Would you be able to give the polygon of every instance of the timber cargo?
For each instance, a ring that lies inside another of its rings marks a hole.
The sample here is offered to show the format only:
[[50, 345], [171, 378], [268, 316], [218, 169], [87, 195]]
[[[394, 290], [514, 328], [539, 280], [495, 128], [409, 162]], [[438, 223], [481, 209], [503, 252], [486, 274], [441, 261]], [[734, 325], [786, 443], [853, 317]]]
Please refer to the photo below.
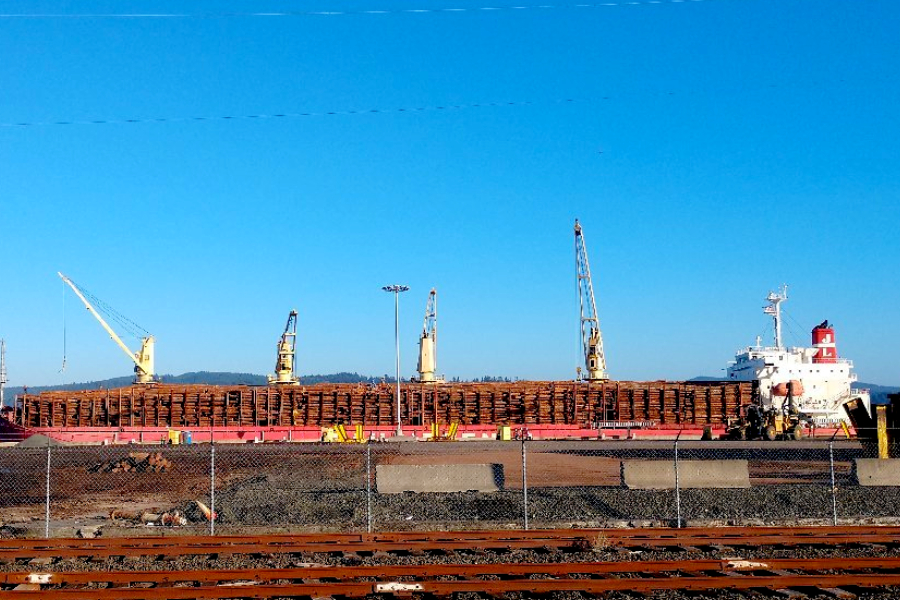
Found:
[[[157, 384], [82, 391], [52, 391], [17, 396], [13, 422], [26, 429], [52, 434], [54, 430], [76, 433], [80, 430], [194, 429], [196, 440], [223, 430], [252, 430], [277, 428], [286, 432], [342, 426], [360, 426], [388, 432], [396, 425], [396, 386], [389, 384], [323, 384], [303, 386], [226, 386]], [[737, 415], [741, 406], [751, 403], [755, 388], [751, 382], [708, 381], [688, 382], [580, 381], [555, 381], [547, 382], [402, 384], [400, 394], [400, 414], [403, 427], [424, 427], [433, 423], [455, 423], [464, 430], [495, 429], [499, 426], [524, 427], [534, 431], [595, 430], [613, 426], [673, 429], [724, 425], [728, 418]]]

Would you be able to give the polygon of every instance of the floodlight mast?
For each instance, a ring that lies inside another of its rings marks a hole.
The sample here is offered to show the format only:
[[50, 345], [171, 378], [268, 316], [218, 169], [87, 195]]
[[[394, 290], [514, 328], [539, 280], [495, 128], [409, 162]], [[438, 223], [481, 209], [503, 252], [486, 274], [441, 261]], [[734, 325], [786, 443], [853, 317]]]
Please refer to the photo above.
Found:
[[606, 363], [600, 326], [597, 311], [587, 251], [582, 229], [576, 218], [574, 229], [577, 277], [580, 307], [581, 349], [584, 356], [586, 371], [585, 379], [592, 380], [605, 380], [609, 378], [606, 369]]
[[154, 350], [155, 340], [153, 336], [149, 334], [141, 339], [141, 349], [137, 352], [132, 352], [87, 299], [79, 288], [68, 278], [60, 272], [57, 273], [60, 277], [75, 293], [84, 304], [89, 312], [94, 316], [114, 341], [134, 363], [135, 383], [142, 384], [152, 384], [157, 383], [154, 379]]
[[400, 387], [401, 383], [400, 376], [400, 357], [399, 334], [399, 294], [410, 289], [407, 285], [402, 285], [394, 284], [381, 287], [384, 291], [394, 293], [395, 297], [395, 337], [396, 359], [396, 434], [398, 438], [402, 435], [400, 397]]

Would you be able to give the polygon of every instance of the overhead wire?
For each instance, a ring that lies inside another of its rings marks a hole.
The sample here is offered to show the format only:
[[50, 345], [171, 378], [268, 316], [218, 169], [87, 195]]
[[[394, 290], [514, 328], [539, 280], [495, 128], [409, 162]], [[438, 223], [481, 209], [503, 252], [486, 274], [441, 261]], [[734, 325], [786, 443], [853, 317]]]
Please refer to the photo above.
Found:
[[717, 1], [715, 0], [625, 0], [605, 2], [560, 4], [541, 4], [498, 6], [454, 7], [431, 7], [391, 9], [341, 10], [265, 11], [232, 11], [195, 13], [185, 12], [157, 13], [0, 13], [0, 19], [187, 19], [192, 18], [215, 19], [227, 18], [318, 17], [365, 15], [432, 14], [534, 10], [546, 10], [596, 8], [677, 4], [688, 4]]
[[[467, 109], [514, 106], [530, 106], [537, 103], [530, 101], [511, 101], [507, 102], [493, 102], [390, 108], [377, 108], [353, 110], [310, 111], [306, 112], [263, 114], [151, 118], [113, 118], [82, 120], [39, 121], [0, 122], [0, 127], [7, 128], [60, 125], [91, 125], [114, 124], [165, 123], [179, 122], [232, 120], [274, 119], [371, 114], [386, 113], [400, 113]], [[550, 101], [550, 103], [568, 103], [592, 101], [594, 100], [563, 99]], [[608, 100], [609, 96], [601, 99]]]
[[[104, 118], [37, 121], [12, 121], [0, 122], [0, 129], [54, 126], [93, 125], [147, 124], [280, 119], [293, 119], [319, 117], [350, 116], [381, 114], [399, 114], [493, 108], [522, 107], [530, 107], [543, 105], [592, 104], [635, 97], [666, 97], [692, 95], [693, 90], [681, 92], [661, 90], [651, 90], [644, 92], [628, 93], [579, 98], [575, 97], [541, 100], [493, 101], [387, 108], [376, 108], [273, 113], [162, 117]], [[764, 84], [754, 86], [719, 89], [719, 93], [745, 93], [751, 91], [766, 91], [783, 87], [804, 87], [802, 83], [792, 82], [788, 85]], [[828, 83], [844, 85], [845, 79], [837, 77]], [[820, 85], [822, 82], [806, 82], [806, 87]]]

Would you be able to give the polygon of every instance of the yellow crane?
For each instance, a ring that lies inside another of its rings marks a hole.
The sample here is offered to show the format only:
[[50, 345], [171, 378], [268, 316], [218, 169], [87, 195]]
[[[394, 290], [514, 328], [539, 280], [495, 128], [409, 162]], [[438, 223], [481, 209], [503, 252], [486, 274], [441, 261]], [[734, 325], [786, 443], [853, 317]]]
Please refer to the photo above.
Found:
[[295, 374], [295, 353], [297, 318], [298, 314], [296, 310], [292, 310], [289, 314], [288, 320], [284, 331], [277, 345], [277, 358], [274, 376], [268, 376], [268, 383], [271, 385], [299, 385], [299, 378]]
[[432, 288], [427, 301], [422, 334], [419, 339], [418, 380], [424, 383], [435, 383], [439, 381], [436, 377], [437, 323], [437, 310], [436, 289]]
[[[91, 302], [85, 297], [85, 293], [72, 281], [59, 271], [58, 276], [69, 286], [83, 303], [89, 312], [95, 317], [111, 338], [128, 356], [134, 363], [135, 383], [142, 384], [150, 384], [157, 383], [154, 379], [154, 349], [155, 341], [154, 337], [141, 328], [139, 329], [148, 335], [141, 337], [141, 349], [137, 352], [132, 352], [101, 315]], [[134, 327], [140, 327], [132, 322], [128, 321]], [[95, 297], [94, 301], [99, 303]]]
[[576, 218], [574, 228], [577, 274], [577, 279], [581, 313], [581, 348], [584, 355], [586, 371], [585, 379], [592, 380], [605, 380], [609, 378], [606, 368], [606, 362], [601, 331], [598, 317], [587, 252], [581, 226]]

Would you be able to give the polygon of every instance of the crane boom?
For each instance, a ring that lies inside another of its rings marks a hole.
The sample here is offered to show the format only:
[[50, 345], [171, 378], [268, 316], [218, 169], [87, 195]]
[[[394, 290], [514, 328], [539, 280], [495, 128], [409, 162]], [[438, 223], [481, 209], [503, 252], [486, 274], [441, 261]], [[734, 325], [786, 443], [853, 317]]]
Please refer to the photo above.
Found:
[[299, 378], [295, 374], [295, 354], [296, 338], [297, 318], [298, 314], [296, 310], [292, 310], [289, 315], [285, 329], [278, 343], [277, 357], [274, 376], [268, 376], [268, 384], [287, 385], [299, 385]]
[[60, 277], [74, 292], [84, 304], [89, 312], [94, 316], [114, 341], [135, 364], [134, 370], [136, 378], [134, 382], [145, 384], [154, 383], [154, 347], [155, 341], [153, 336], [149, 335], [141, 339], [141, 350], [133, 353], [86, 298], [79, 288], [68, 278], [63, 273], [57, 272]]
[[418, 367], [419, 381], [428, 383], [437, 382], [436, 374], [437, 322], [436, 289], [432, 288], [427, 301], [422, 333], [419, 340], [419, 354]]
[[586, 371], [586, 379], [593, 380], [604, 380], [608, 378], [601, 331], [596, 306], [587, 251], [581, 226], [576, 218], [574, 229], [577, 276], [580, 306], [581, 348], [584, 355]]

